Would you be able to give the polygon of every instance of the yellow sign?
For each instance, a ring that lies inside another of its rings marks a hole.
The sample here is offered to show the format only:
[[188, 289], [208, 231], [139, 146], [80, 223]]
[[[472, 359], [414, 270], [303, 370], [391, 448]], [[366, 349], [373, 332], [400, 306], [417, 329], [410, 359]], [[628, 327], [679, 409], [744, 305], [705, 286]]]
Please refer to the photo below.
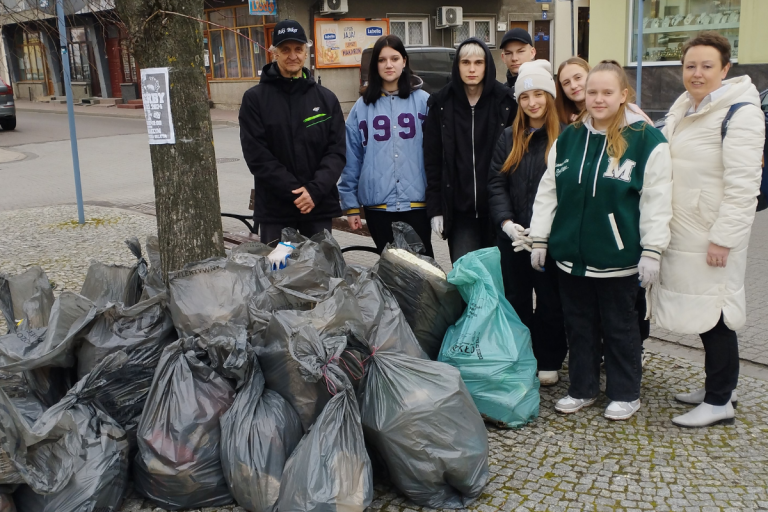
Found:
[[315, 19], [316, 55], [316, 68], [356, 67], [360, 66], [363, 49], [372, 48], [378, 38], [389, 33], [389, 19], [372, 20], [358, 19]]

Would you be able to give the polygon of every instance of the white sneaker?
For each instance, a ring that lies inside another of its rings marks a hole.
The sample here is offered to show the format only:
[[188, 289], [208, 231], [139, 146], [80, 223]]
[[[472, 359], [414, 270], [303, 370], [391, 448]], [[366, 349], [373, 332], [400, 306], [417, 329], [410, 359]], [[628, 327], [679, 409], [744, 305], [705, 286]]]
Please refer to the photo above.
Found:
[[[696, 405], [703, 403], [706, 393], [705, 388], [701, 388], [694, 391], [687, 393], [680, 393], [675, 395], [675, 399], [683, 403], [689, 404]], [[733, 407], [736, 408], [738, 403], [738, 398], [737, 391], [733, 389], [732, 395], [730, 401]]]
[[628, 402], [612, 401], [605, 410], [604, 415], [608, 419], [616, 421], [629, 419], [631, 417], [640, 409], [641, 404], [639, 399], [635, 400], [636, 401]]
[[720, 423], [733, 424], [735, 416], [733, 407], [730, 402], [723, 406], [714, 406], [706, 403], [702, 403], [688, 413], [673, 418], [672, 421], [675, 425], [692, 428], [697, 427], [704, 427]]
[[578, 399], [567, 396], [558, 401], [555, 406], [555, 411], [566, 414], [576, 413], [583, 408], [594, 404], [597, 398], [585, 399]]
[[551, 386], [556, 384], [559, 380], [559, 375], [557, 371], [538, 371], [538, 378], [542, 386]]

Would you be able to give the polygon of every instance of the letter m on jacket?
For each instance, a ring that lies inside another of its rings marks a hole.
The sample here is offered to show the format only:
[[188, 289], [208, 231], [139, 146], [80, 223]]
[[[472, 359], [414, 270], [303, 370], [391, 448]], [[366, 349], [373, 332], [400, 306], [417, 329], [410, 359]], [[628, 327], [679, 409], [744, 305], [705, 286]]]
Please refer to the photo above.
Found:
[[617, 179], [626, 182], [630, 182], [632, 173], [636, 165], [635, 161], [627, 159], [622, 163], [620, 164], [619, 160], [615, 158], [611, 158], [607, 169], [603, 176], [607, 178]]

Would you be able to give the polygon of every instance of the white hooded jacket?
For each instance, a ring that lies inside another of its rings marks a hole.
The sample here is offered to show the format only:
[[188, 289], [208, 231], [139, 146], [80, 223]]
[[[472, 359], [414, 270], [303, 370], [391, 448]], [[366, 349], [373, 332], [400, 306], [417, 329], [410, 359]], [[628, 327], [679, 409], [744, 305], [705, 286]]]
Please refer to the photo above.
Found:
[[[764, 116], [760, 108], [759, 95], [748, 75], [724, 81], [729, 87], [696, 112], [686, 116], [693, 105], [686, 92], [671, 107], [663, 133], [669, 142], [672, 161], [673, 189], [673, 217], [670, 224], [671, 242], [661, 259], [661, 284], [653, 287], [652, 312], [659, 326], [679, 333], [698, 334], [711, 330], [723, 315], [726, 326], [736, 331], [746, 323], [746, 305], [744, 283], [747, 261], [747, 248], [755, 213], [761, 177], [761, 164], [765, 134]], [[730, 252], [724, 268], [708, 266], [706, 259], [710, 243], [729, 248]], [[752, 103], [737, 110], [730, 121], [725, 139], [721, 139], [721, 125], [731, 105], [741, 102]]]

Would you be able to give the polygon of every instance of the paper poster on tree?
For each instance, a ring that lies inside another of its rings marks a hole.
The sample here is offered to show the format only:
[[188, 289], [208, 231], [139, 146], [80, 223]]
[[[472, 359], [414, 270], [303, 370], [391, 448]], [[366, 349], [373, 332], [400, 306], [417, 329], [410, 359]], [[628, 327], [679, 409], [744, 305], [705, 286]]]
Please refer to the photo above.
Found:
[[378, 19], [370, 20], [353, 18], [349, 19], [327, 19], [321, 18], [315, 20], [316, 58], [316, 68], [360, 67], [363, 49], [372, 48], [377, 39], [383, 35], [389, 34], [389, 19]]

